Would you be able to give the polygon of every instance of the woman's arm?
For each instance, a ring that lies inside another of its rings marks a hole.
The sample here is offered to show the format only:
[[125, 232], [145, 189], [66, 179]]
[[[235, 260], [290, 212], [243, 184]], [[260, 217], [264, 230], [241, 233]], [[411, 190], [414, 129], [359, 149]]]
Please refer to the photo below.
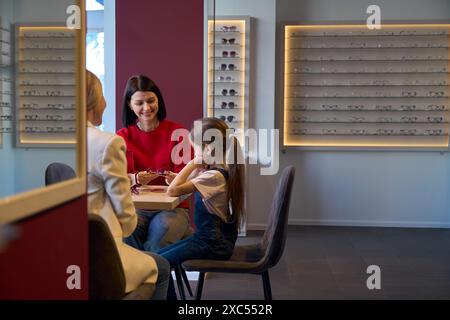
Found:
[[202, 165], [195, 164], [194, 160], [191, 160], [177, 175], [169, 186], [167, 191], [167, 195], [175, 197], [191, 193], [197, 191], [191, 181], [187, 181], [187, 179], [192, 172], [197, 168], [202, 167]]

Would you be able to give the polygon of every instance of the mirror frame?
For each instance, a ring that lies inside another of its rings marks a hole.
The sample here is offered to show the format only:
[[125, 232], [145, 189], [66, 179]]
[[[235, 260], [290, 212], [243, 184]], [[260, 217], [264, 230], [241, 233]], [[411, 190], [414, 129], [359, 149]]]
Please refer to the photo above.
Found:
[[76, 178], [65, 181], [59, 183], [10, 196], [0, 199], [0, 225], [10, 223], [27, 218], [40, 213], [44, 211], [80, 197], [86, 194], [87, 187], [86, 168], [86, 146], [87, 148], [86, 133], [87, 129], [86, 122], [86, 79], [85, 75], [86, 63], [85, 49], [86, 43], [86, 21], [85, 0], [77, 0], [76, 2], [81, 10], [81, 28], [77, 34], [77, 45], [78, 43], [77, 58], [79, 70], [77, 74], [78, 91], [77, 104], [77, 128], [76, 159], [77, 163]]

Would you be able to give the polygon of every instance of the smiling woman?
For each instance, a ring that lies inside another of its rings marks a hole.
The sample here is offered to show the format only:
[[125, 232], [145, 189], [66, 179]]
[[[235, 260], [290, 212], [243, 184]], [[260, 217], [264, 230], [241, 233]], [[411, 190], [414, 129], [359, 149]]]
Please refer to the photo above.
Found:
[[[175, 130], [183, 128], [182, 126], [166, 119], [166, 108], [163, 96], [158, 86], [145, 75], [133, 76], [128, 80], [124, 95], [123, 112], [123, 124], [124, 128], [118, 131], [118, 135], [122, 136], [126, 142], [127, 152], [128, 172], [132, 181], [136, 185], [164, 185], [171, 182], [179, 171], [183, 170], [184, 164], [172, 159], [172, 151], [178, 143], [190, 143], [182, 138], [176, 141], [172, 141], [172, 134]], [[138, 228], [132, 236], [127, 239], [127, 243], [139, 249], [149, 251], [156, 251], [187, 236], [192, 233], [189, 222], [188, 213], [189, 203], [185, 200], [174, 211], [161, 211], [155, 212], [141, 211]], [[193, 154], [185, 156], [190, 160]], [[182, 152], [179, 157], [184, 158]]]

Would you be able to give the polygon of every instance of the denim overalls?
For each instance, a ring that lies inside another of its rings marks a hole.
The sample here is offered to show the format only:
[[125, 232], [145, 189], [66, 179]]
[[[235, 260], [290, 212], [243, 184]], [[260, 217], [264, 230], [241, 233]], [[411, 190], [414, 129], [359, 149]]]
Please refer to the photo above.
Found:
[[[209, 212], [203, 202], [199, 192], [195, 192], [195, 207], [194, 220], [196, 228], [196, 232], [190, 237], [173, 244], [158, 251], [158, 253], [169, 261], [172, 266], [178, 265], [187, 260], [194, 259], [210, 259], [225, 260], [230, 258], [233, 252], [234, 246], [237, 239], [237, 231], [235, 219], [229, 223], [225, 222], [215, 214]], [[228, 172], [220, 168], [213, 168], [218, 171], [228, 180]]]

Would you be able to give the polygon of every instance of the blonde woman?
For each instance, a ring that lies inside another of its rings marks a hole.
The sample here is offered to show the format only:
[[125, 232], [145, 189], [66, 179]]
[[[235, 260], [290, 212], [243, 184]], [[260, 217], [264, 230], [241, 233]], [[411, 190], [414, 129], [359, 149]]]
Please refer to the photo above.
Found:
[[141, 251], [127, 245], [123, 242], [123, 238], [131, 235], [137, 226], [137, 217], [130, 191], [130, 182], [127, 175], [126, 148], [123, 139], [116, 135], [101, 131], [95, 127], [102, 124], [102, 117], [106, 104], [99, 79], [87, 70], [87, 112], [88, 128], [87, 132], [88, 144], [88, 211], [92, 214], [98, 214], [106, 221], [113, 236], [122, 262], [126, 280], [126, 294], [144, 283], [156, 284], [156, 288], [152, 300], [162, 300], [166, 298], [169, 281], [170, 269], [168, 262], [163, 258], [155, 254]]

